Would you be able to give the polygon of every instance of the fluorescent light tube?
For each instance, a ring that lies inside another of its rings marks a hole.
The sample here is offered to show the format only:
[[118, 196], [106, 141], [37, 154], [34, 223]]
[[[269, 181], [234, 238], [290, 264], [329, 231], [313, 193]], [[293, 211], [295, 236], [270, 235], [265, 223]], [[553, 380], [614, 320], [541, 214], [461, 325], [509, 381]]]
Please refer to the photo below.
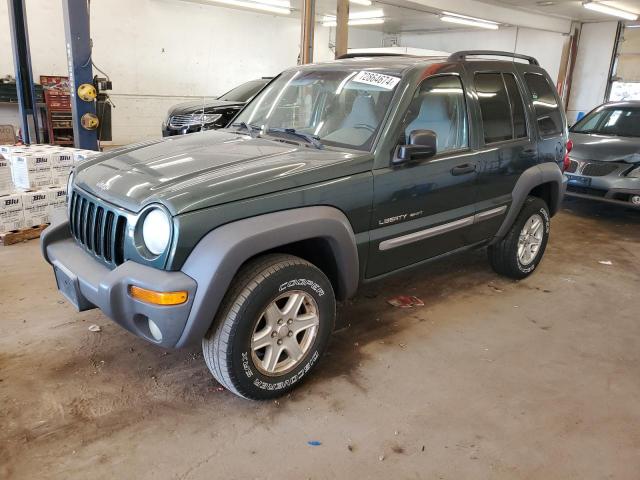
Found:
[[[384, 18], [370, 18], [368, 19], [360, 19], [348, 20], [348, 25], [351, 26], [365, 25], [384, 24]], [[322, 26], [327, 27], [337, 27], [337, 20], [326, 20], [322, 22]]]
[[582, 4], [584, 8], [601, 13], [609, 15], [618, 17], [629, 20], [638, 20], [638, 15], [623, 10], [599, 3], [591, 2], [583, 2]]
[[266, 12], [280, 14], [285, 15], [289, 15], [292, 11], [288, 8], [275, 6], [264, 3], [260, 3], [242, 0], [207, 0], [211, 3], [215, 3], [237, 7], [252, 9]]
[[370, 0], [349, 0], [350, 2], [351, 3], [366, 6], [370, 6], [372, 5], [372, 1]]
[[444, 15], [439, 18], [445, 22], [477, 27], [488, 29], [496, 30], [500, 27], [496, 23], [488, 22], [477, 20], [473, 20], [466, 18], [455, 16]]

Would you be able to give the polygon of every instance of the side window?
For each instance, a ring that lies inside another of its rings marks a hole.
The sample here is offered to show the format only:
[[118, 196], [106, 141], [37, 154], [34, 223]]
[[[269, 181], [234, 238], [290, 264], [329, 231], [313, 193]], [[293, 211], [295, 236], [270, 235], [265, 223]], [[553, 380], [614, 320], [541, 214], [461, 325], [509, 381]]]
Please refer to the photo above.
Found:
[[509, 97], [512, 109], [513, 124], [514, 134], [514, 138], [520, 138], [527, 137], [527, 132], [524, 106], [522, 97], [516, 83], [515, 76], [512, 74], [503, 74], [503, 76]]
[[547, 136], [561, 133], [563, 128], [562, 118], [554, 91], [544, 76], [539, 74], [526, 73], [524, 77], [531, 96], [532, 102], [535, 110], [539, 132], [543, 136]]
[[484, 135], [484, 139], [486, 144], [509, 140], [513, 138], [511, 119], [511, 112], [509, 100], [504, 82], [500, 73], [480, 73], [475, 75], [475, 84], [482, 115]]
[[468, 147], [468, 131], [465, 98], [463, 88], [459, 78], [452, 75], [434, 77], [423, 81], [413, 98], [403, 122], [405, 135], [407, 139], [413, 130], [431, 130], [436, 132], [438, 153], [461, 149]]

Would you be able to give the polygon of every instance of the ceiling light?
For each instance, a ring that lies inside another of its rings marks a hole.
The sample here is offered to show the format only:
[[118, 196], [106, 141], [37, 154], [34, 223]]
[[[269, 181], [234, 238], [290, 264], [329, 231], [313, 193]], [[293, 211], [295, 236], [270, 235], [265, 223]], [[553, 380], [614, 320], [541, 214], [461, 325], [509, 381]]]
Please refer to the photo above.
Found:
[[350, 2], [351, 3], [366, 6], [370, 6], [372, 5], [372, 1], [370, 0], [349, 0]]
[[[349, 26], [368, 25], [381, 24], [385, 23], [383, 18], [370, 18], [368, 19], [359, 19], [349, 20], [348, 23]], [[327, 27], [337, 27], [337, 20], [323, 20], [322, 26]]]
[[381, 9], [377, 9], [373, 10], [369, 10], [357, 12], [350, 12], [349, 17], [350, 20], [357, 19], [362, 19], [377, 18], [384, 17], [384, 11]]
[[633, 13], [616, 8], [606, 5], [589, 1], [590, 2], [583, 2], [582, 4], [584, 8], [601, 13], [622, 18], [629, 20], [637, 20], [639, 16]]
[[461, 16], [441, 15], [440, 20], [445, 22], [477, 27], [488, 29], [496, 30], [500, 27], [497, 23], [485, 21], [483, 20], [466, 18]]
[[208, 0], [209, 2], [232, 6], [257, 10], [267, 12], [285, 15], [289, 15], [291, 12], [290, 8], [283, 6], [275, 6], [276, 3], [281, 5], [289, 3], [287, 2], [280, 2], [277, 0], [266, 0], [263, 2], [257, 2], [241, 0]]
[[[374, 10], [369, 10], [357, 12], [351, 12], [349, 15], [348, 25], [365, 25], [380, 24], [384, 23], [384, 11], [381, 9], [376, 9]], [[322, 25], [326, 27], [332, 27], [337, 26], [337, 20], [335, 16], [331, 15], [325, 15], [322, 19]]]

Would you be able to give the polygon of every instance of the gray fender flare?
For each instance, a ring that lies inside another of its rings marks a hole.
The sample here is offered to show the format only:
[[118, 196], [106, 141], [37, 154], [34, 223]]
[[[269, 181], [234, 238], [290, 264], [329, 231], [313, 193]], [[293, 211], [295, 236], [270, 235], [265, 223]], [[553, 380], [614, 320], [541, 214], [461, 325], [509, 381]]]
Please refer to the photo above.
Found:
[[322, 238], [328, 242], [338, 267], [338, 298], [347, 298], [355, 294], [359, 281], [359, 262], [354, 232], [346, 216], [338, 209], [326, 206], [313, 206], [271, 213], [236, 221], [214, 229], [200, 240], [187, 259], [181, 271], [197, 281], [197, 288], [192, 308], [183, 333], [175, 347], [180, 347], [199, 342], [205, 335], [212, 323], [224, 296], [240, 266], [252, 257], [268, 250], [294, 242], [316, 238]]
[[547, 162], [529, 168], [522, 173], [516, 183], [512, 192], [512, 202], [503, 222], [491, 243], [493, 243], [505, 236], [515, 221], [529, 193], [537, 186], [548, 183], [552, 183], [551, 205], [548, 205], [552, 216], [558, 211], [563, 198], [566, 182], [560, 169], [556, 163], [551, 162]]

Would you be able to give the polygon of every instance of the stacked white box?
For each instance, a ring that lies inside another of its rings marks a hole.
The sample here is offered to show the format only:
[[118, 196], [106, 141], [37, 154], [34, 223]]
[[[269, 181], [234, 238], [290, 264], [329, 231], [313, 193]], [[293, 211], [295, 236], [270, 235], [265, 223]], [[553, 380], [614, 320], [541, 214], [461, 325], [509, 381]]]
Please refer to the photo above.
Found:
[[13, 194], [1, 195], [0, 198], [0, 233], [25, 228], [25, 222], [21, 193], [11, 193]]
[[40, 190], [21, 193], [24, 212], [24, 222], [27, 227], [50, 223], [50, 217], [53, 197], [51, 189], [44, 190]]
[[100, 152], [95, 151], [91, 150], [77, 150], [73, 151], [74, 163], [80, 163], [90, 158], [95, 155], [99, 154]]
[[11, 172], [10, 161], [0, 157], [0, 196], [11, 192], [14, 190]]
[[52, 163], [52, 185], [66, 185], [69, 175], [74, 163], [74, 152], [70, 149], [61, 149], [51, 150], [50, 156]]
[[11, 161], [12, 176], [14, 185], [16, 189], [26, 190], [35, 189], [45, 186], [51, 185], [53, 179], [52, 174], [52, 168], [50, 154], [42, 152], [36, 152], [32, 153], [26, 153], [12, 156]]
[[66, 213], [67, 203], [67, 196], [66, 185], [58, 187], [53, 187], [49, 190], [50, 200], [50, 218], [53, 219], [55, 215], [60, 215], [64, 216]]

